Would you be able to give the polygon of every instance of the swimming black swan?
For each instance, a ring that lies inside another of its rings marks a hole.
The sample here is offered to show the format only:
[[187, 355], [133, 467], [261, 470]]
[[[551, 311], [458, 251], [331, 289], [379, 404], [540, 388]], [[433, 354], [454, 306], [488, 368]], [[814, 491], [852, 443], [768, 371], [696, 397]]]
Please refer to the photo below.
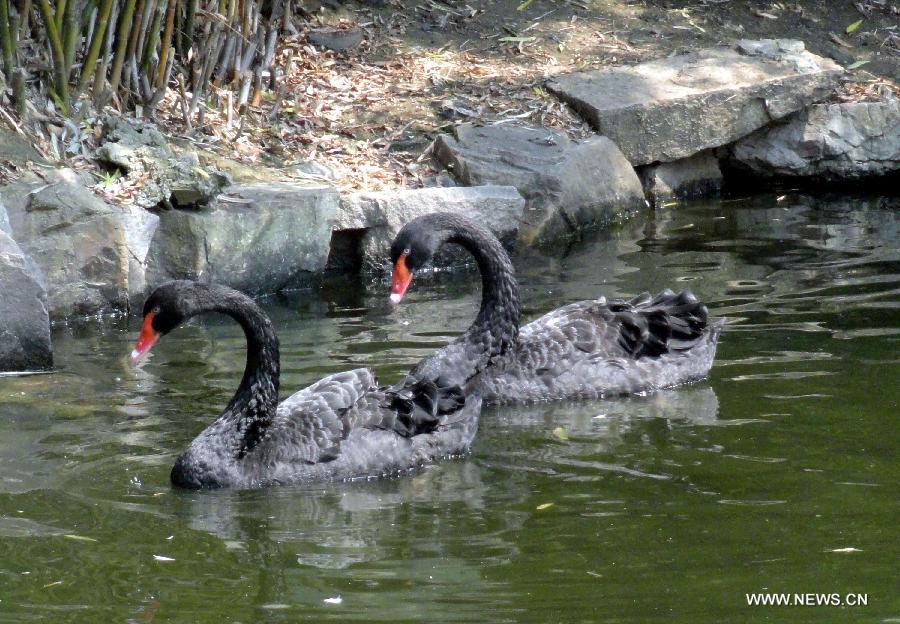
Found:
[[[240, 487], [247, 488], [387, 475], [413, 468], [439, 458], [465, 453], [475, 435], [481, 404], [480, 395], [465, 388], [466, 383], [502, 351], [502, 342], [472, 355], [471, 360], [453, 371], [432, 366], [426, 357], [409, 376], [394, 386], [378, 389], [373, 373], [366, 368], [330, 375], [278, 403], [279, 377], [279, 344], [269, 318], [249, 297], [227, 287], [178, 280], [158, 287], [145, 302], [143, 327], [130, 359], [136, 363], [160, 338], [192, 316], [205, 312], [218, 312], [231, 316], [242, 326], [247, 340], [246, 366], [240, 385], [222, 414], [194, 440], [173, 466], [170, 478], [175, 485], [188, 488]], [[453, 344], [435, 354], [443, 360]]]
[[[391, 247], [393, 270], [390, 300], [399, 304], [416, 270], [426, 264], [444, 243], [457, 243], [474, 256], [481, 273], [483, 288], [480, 316], [467, 332], [467, 342], [491, 344], [497, 334], [514, 347], [504, 350], [505, 354], [494, 359], [472, 386], [480, 389], [485, 403], [504, 404], [560, 399], [587, 398], [649, 391], [700, 379], [709, 372], [724, 321], [708, 321], [706, 308], [687, 289], [677, 294], [665, 289], [653, 298], [647, 293], [630, 300], [602, 298], [574, 303], [556, 309], [519, 329], [520, 311], [518, 289], [508, 255], [491, 232], [463, 216], [444, 213], [433, 213], [413, 219], [399, 231]], [[450, 368], [455, 367], [457, 359], [445, 363]], [[483, 317], [493, 323], [480, 322]]]

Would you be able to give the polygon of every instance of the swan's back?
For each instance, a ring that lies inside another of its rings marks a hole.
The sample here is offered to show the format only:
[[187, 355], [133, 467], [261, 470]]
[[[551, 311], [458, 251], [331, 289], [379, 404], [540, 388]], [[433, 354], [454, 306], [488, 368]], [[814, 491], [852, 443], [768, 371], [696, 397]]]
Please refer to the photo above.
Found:
[[250, 483], [263, 485], [328, 481], [387, 476], [418, 467], [441, 458], [460, 455], [466, 452], [476, 433], [481, 404], [480, 395], [463, 396], [453, 389], [443, 391], [435, 387], [406, 387], [399, 384], [395, 387], [379, 388], [373, 373], [367, 369], [355, 369], [326, 377], [287, 398], [279, 405], [276, 420], [267, 436], [244, 462]]
[[486, 403], [506, 403], [574, 398], [592, 398], [609, 395], [644, 392], [700, 379], [708, 373], [713, 361], [722, 321], [709, 322], [706, 308], [687, 290], [677, 294], [665, 289], [655, 297], [644, 294], [629, 301], [600, 299], [575, 303], [557, 309], [521, 328], [516, 349], [505, 358], [482, 373], [479, 383]]

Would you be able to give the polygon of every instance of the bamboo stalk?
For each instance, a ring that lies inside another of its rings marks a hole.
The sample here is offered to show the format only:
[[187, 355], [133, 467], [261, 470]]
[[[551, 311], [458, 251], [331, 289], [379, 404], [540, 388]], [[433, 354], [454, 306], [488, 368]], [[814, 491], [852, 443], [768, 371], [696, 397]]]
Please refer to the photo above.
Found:
[[[87, 27], [86, 34], [82, 37], [83, 24], [79, 24], [78, 36], [79, 42], [83, 39], [84, 43], [82, 57], [86, 53], [91, 41], [93, 40], [95, 29], [98, 18], [98, 10], [96, 6], [90, 8], [89, 16], [87, 22]], [[83, 64], [80, 69], [83, 70]], [[81, 47], [80, 45], [75, 47]]]
[[207, 48], [208, 53], [203, 62], [202, 68], [199, 75], [199, 80], [194, 84], [192, 98], [189, 110], [189, 116], [192, 116], [197, 109], [201, 95], [205, 92], [214, 67], [214, 60], [220, 45], [221, 27], [218, 23], [213, 26], [211, 45]]
[[61, 32], [63, 28], [63, 15], [65, 11], [67, 4], [67, 0], [59, 0], [56, 7], [56, 12], [55, 23], [57, 31]]
[[188, 53], [193, 43], [193, 37], [194, 23], [198, 2], [198, 0], [187, 0], [185, 7], [185, 14], [181, 29], [178, 38], [179, 44], [178, 51], [183, 60], [186, 60]]
[[[139, 22], [133, 22], [133, 28], [130, 24], [131, 30], [127, 50], [125, 54], [124, 61], [130, 64], [136, 50], [141, 31]], [[125, 73], [125, 89], [130, 91], [131, 77], [131, 71]], [[136, 14], [139, 16], [142, 15], [145, 3], [145, 0], [138, 0], [137, 10]], [[139, 88], [135, 83], [135, 89]]]
[[76, 10], [77, 0], [71, 0], [65, 4], [65, 13], [63, 17], [63, 28], [61, 33], [64, 57], [64, 69], [67, 81], [69, 79], [74, 61], [75, 52], [80, 33], [80, 21], [76, 16]]
[[67, 74], [65, 70], [63, 50], [49, 0], [39, 0], [39, 5], [44, 21], [45, 28], [53, 52], [54, 90], [63, 107], [64, 114], [68, 114], [69, 99], [68, 94]]
[[26, 111], [25, 75], [25, 70], [20, 68], [13, 71], [12, 81], [13, 97], [14, 106], [20, 117], [24, 116]]
[[[153, 58], [159, 39], [160, 34], [159, 30], [165, 5], [155, 1], [155, 10], [153, 14], [153, 21], [147, 36], [143, 50], [140, 67], [143, 74], [150, 75]], [[169, 1], [175, 0], [163, 0], [167, 5]]]
[[20, 6], [19, 14], [21, 22], [20, 27], [21, 31], [25, 33], [25, 38], [28, 38], [28, 32], [30, 28], [30, 15], [32, 3], [32, 0], [24, 0]]
[[161, 42], [161, 48], [159, 64], [157, 70], [156, 87], [164, 87], [167, 81], [166, 74], [171, 72], [171, 67], [167, 67], [168, 60], [174, 27], [174, 21], [178, 0], [169, 0], [166, 16], [166, 23]]
[[166, 93], [168, 84], [171, 77], [172, 70], [174, 65], [175, 51], [173, 47], [169, 54], [166, 55], [168, 60], [165, 72], [163, 76], [162, 84], [157, 88], [150, 101], [148, 107], [150, 115], [153, 115], [157, 106]]
[[135, 9], [135, 0], [126, 0], [124, 8], [120, 16], [117, 36], [116, 49], [109, 81], [110, 90], [114, 95], [118, 89], [127, 48], [130, 43], [129, 35], [132, 30], [132, 21]]
[[90, 80], [101, 49], [113, 4], [113, 0], [102, 0], [101, 8], [98, 21], [91, 41], [90, 48], [84, 62], [81, 72], [81, 76], [76, 89], [73, 94], [73, 98], [77, 98]]
[[15, 39], [14, 28], [13, 22], [10, 18], [10, 14], [8, 0], [0, 0], [0, 46], [2, 46], [2, 56], [4, 72], [7, 77], [11, 80], [14, 67], [14, 62], [13, 57], [14, 51], [14, 47], [13, 43]]
[[[136, 47], [134, 51], [137, 56], [138, 60], [142, 60], [146, 44], [146, 39], [149, 33], [149, 26], [151, 17], [155, 14], [155, 11], [158, 0], [145, 0], [143, 4], [143, 11], [140, 17], [140, 27], [138, 31], [138, 38]], [[136, 91], [139, 87], [135, 84]]]
[[184, 123], [188, 131], [192, 131], [192, 126], [188, 112], [188, 108], [185, 84], [183, 74], [178, 74], [177, 79], [181, 99], [180, 106]]
[[[98, 106], [99, 105], [105, 82], [111, 54], [115, 30], [111, 25], [106, 28], [106, 33], [103, 52], [101, 56], [101, 62], [96, 65], [91, 97]], [[119, 7], [118, 2], [114, 2], [110, 20], [111, 24], [116, 24], [118, 19]]]

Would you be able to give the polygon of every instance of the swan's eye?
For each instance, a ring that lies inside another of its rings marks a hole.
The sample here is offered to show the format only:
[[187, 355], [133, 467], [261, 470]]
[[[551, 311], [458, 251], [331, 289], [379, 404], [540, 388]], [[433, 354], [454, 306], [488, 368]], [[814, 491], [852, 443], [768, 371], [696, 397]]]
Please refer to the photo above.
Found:
[[409, 248], [405, 248], [402, 253], [401, 255], [403, 256], [407, 256], [411, 253], [411, 249]]
[[154, 315], [152, 316], [157, 316], [160, 312], [161, 311], [159, 306], [155, 306], [151, 311], [150, 314]]

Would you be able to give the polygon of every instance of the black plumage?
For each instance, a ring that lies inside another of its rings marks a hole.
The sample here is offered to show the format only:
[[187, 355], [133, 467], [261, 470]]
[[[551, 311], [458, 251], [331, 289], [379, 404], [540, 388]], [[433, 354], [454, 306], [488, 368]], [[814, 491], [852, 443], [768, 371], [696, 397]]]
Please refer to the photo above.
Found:
[[[466, 394], [460, 386], [441, 376], [408, 378], [390, 387], [379, 387], [371, 370], [357, 369], [330, 375], [278, 403], [279, 377], [279, 343], [269, 318], [250, 298], [227, 287], [177, 280], [158, 287], [147, 300], [144, 311], [156, 335], [164, 335], [189, 318], [205, 312], [218, 312], [231, 316], [243, 327], [247, 341], [247, 362], [239, 387], [221, 415], [193, 440], [172, 466], [171, 479], [175, 485], [188, 488], [240, 487], [245, 488], [390, 475], [445, 457], [465, 453], [475, 434], [482, 400], [477, 392]], [[418, 367], [427, 368], [428, 357]]]
[[489, 231], [466, 217], [435, 212], [412, 220], [401, 229], [392, 246], [392, 263], [407, 250], [406, 263], [411, 271], [426, 264], [445, 242], [456, 242], [474, 255], [481, 274], [483, 289], [480, 313], [465, 335], [447, 347], [447, 358], [435, 357], [428, 366], [452, 368], [464, 360], [453, 346], [462, 340], [467, 346], [501, 341], [504, 348], [487, 362], [483, 372], [468, 385], [481, 391], [485, 403], [517, 403], [545, 400], [583, 398], [644, 392], [704, 378], [712, 364], [723, 321], [709, 321], [706, 307], [687, 290], [676, 293], [665, 289], [653, 298], [646, 293], [629, 300], [602, 298], [565, 305], [519, 328], [521, 316], [517, 285], [510, 260], [504, 249]]

